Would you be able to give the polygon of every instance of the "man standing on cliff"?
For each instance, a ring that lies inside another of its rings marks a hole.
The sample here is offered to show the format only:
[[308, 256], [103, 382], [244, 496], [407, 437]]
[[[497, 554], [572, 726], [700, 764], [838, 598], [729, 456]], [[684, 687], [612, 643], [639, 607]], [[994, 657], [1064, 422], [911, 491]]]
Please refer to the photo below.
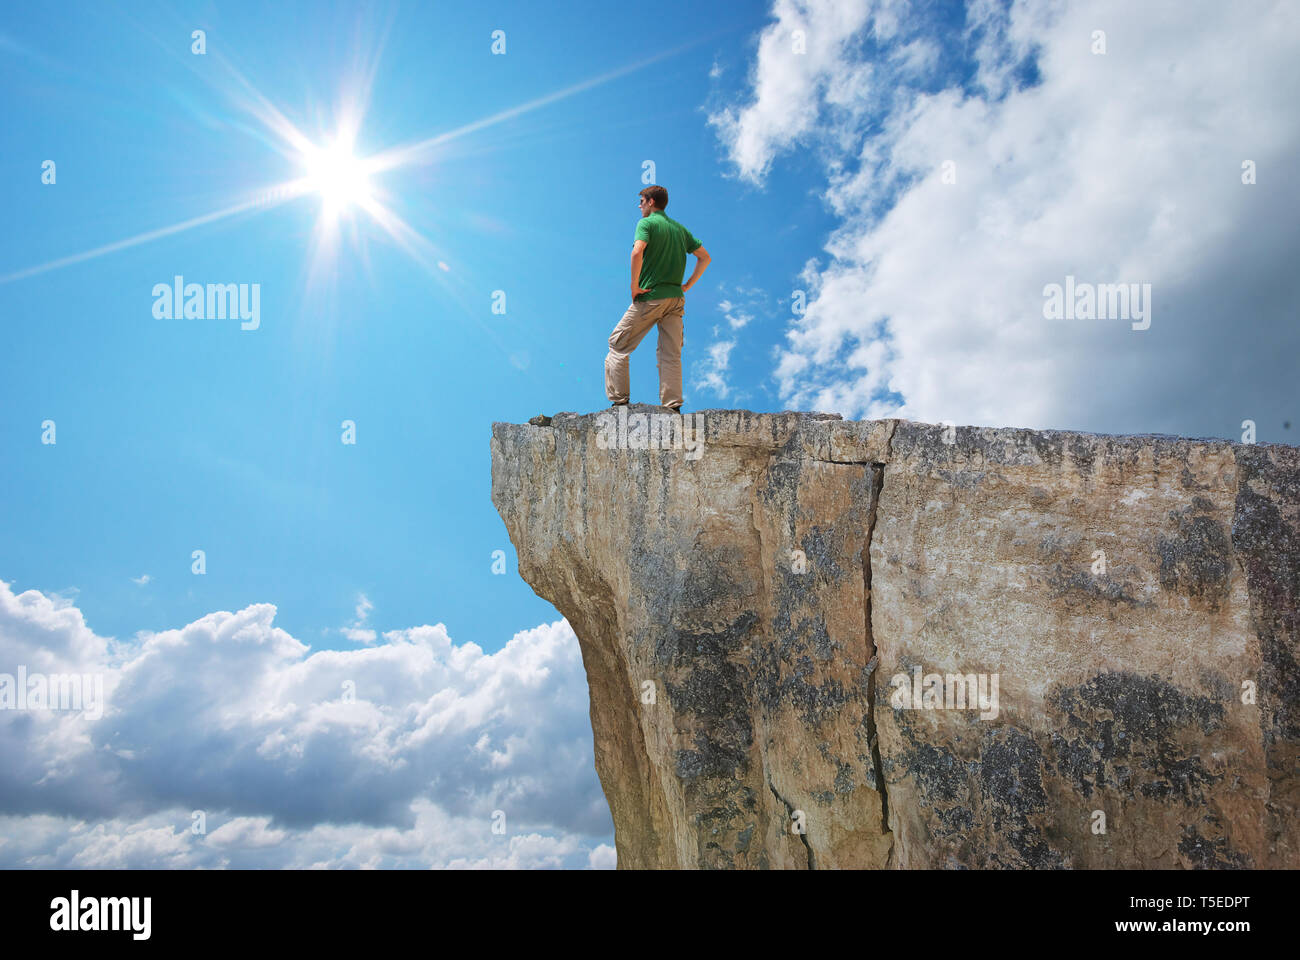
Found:
[[[638, 202], [642, 218], [636, 228], [631, 260], [631, 285], [632, 303], [609, 337], [609, 351], [605, 363], [606, 394], [614, 406], [627, 405], [630, 394], [629, 357], [646, 333], [657, 324], [659, 328], [657, 350], [661, 405], [676, 412], [683, 406], [681, 353], [684, 341], [684, 292], [690, 289], [712, 260], [699, 241], [682, 225], [663, 214], [669, 198], [663, 186], [653, 185], [640, 190]], [[683, 285], [682, 281], [688, 252], [697, 258], [693, 273]]]

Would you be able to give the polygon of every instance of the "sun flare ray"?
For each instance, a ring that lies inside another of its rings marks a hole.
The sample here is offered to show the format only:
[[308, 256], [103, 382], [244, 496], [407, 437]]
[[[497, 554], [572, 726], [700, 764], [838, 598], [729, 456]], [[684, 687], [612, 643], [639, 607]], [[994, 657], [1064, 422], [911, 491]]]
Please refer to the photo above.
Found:
[[220, 61], [237, 87], [227, 95], [280, 143], [272, 148], [303, 168], [300, 177], [262, 190], [249, 199], [215, 211], [94, 248], [0, 276], [1, 285], [151, 242], [243, 213], [265, 210], [304, 196], [317, 195], [322, 200], [313, 253], [313, 275], [323, 259], [337, 255], [339, 221], [360, 209], [384, 229], [406, 253], [437, 276], [437, 269], [445, 269], [426, 240], [380, 200], [380, 193], [372, 182], [372, 175], [409, 165], [426, 164], [437, 158], [439, 145], [575, 95], [641, 69], [693, 45], [689, 43], [581, 82], [414, 143], [359, 158], [355, 152], [356, 138], [369, 102], [378, 56], [360, 74], [357, 82], [342, 92], [334, 137], [321, 144], [312, 141], [240, 72], [224, 58]]
[[303, 195], [309, 189], [304, 181], [298, 180], [271, 187], [258, 192], [253, 198], [219, 210], [75, 254], [34, 266], [0, 277], [0, 284], [4, 284], [130, 248], [243, 213], [274, 207]]

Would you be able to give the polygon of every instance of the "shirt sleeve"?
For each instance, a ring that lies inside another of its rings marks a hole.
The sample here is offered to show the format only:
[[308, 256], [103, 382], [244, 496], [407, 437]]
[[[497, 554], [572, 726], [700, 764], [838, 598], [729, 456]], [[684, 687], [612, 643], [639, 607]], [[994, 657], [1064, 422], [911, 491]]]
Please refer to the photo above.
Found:
[[637, 224], [635, 231], [634, 240], [648, 242], [650, 238], [649, 230], [649, 226], [646, 218], [642, 218]]
[[703, 244], [688, 230], [690, 229], [682, 228], [685, 229], [687, 240], [686, 250], [687, 254], [692, 253]]

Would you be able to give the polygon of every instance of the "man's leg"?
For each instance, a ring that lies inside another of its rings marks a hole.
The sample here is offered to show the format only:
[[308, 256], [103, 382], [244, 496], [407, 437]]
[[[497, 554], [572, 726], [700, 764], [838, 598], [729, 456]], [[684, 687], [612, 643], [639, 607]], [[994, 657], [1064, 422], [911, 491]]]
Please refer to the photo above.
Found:
[[609, 350], [605, 362], [605, 385], [608, 399], [616, 403], [628, 402], [630, 393], [629, 356], [661, 315], [667, 299], [632, 303], [609, 337]]
[[672, 298], [664, 301], [668, 306], [659, 323], [657, 355], [660, 383], [660, 404], [672, 408], [682, 407], [684, 400], [683, 395], [681, 355], [684, 343], [684, 298]]

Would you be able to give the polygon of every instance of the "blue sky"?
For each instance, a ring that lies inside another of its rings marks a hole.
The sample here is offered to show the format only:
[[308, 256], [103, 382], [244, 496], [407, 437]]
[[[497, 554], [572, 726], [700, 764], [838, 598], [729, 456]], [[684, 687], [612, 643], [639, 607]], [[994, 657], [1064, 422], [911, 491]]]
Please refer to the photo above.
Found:
[[[57, 649], [115, 671], [125, 698], [149, 664], [190, 671], [209, 645], [255, 635], [257, 676], [291, 687], [339, 662], [420, 674], [402, 696], [439, 702], [440, 682], [474, 707], [439, 722], [444, 745], [411, 764], [460, 797], [357, 765], [365, 739], [320, 740], [319, 768], [368, 786], [333, 810], [217, 798], [230, 863], [610, 865], [608, 818], [591, 765], [585, 691], [569, 627], [515, 575], [514, 551], [490, 502], [490, 423], [602, 407], [605, 340], [628, 303], [628, 261], [645, 161], [670, 193], [669, 212], [702, 239], [714, 262], [686, 303], [686, 406], [806, 409], [972, 424], [1239, 438], [1248, 418], [1262, 441], [1295, 442], [1299, 232], [1296, 12], [1261, 0], [1241, 17], [1210, 5], [943, 3], [779, 0], [775, 3], [661, 4], [654, 13], [616, 4], [37, 4], [0, 13], [0, 171], [7, 228], [0, 236], [0, 434], [7, 504], [0, 514], [1, 639], [9, 659]], [[7, 863], [189, 864], [174, 812], [204, 801], [155, 791], [168, 767], [139, 765], [140, 747], [123, 749], [117, 777], [138, 785], [104, 806], [12, 777]], [[332, 221], [311, 192], [50, 270], [31, 269], [232, 207], [303, 176], [303, 158], [255, 105], [261, 100], [314, 145], [332, 141], [344, 116], [358, 116], [355, 153], [364, 157], [454, 134], [370, 179], [376, 197], [413, 232], [416, 255], [359, 207]], [[353, 821], [414, 836], [449, 817], [481, 817], [505, 796], [528, 797], [529, 842], [505, 852], [331, 835]], [[1043, 317], [1043, 288], [1066, 278], [1153, 285], [1152, 327], [1135, 332], [1125, 318], [1065, 323]], [[259, 284], [260, 328], [244, 331], [237, 320], [156, 319], [152, 289], [179, 274], [188, 282]], [[148, 742], [174, 708], [146, 697], [124, 703], [116, 736]], [[652, 337], [632, 358], [633, 401], [658, 397]], [[64, 835], [85, 815], [112, 839], [68, 853]], [[274, 785], [276, 768], [242, 765], [243, 747], [222, 741], [231, 773]], [[519, 685], [485, 707], [475, 670], [501, 671]], [[426, 728], [372, 691], [377, 716], [409, 737]], [[545, 739], [509, 710], [510, 697], [552, 714]], [[4, 755], [22, 772], [36, 749], [14, 728]], [[325, 223], [339, 228], [334, 252], [316, 256]], [[261, 720], [249, 720], [248, 737], [282, 743]], [[519, 664], [555, 666], [535, 683]], [[193, 550], [205, 550], [206, 574], [191, 573]], [[356, 422], [356, 444], [341, 443], [343, 420]], [[41, 443], [43, 421], [55, 421], [57, 444]], [[192, 53], [194, 29], [205, 30], [206, 54]], [[505, 31], [505, 55], [492, 54], [493, 30]], [[807, 312], [792, 312], [792, 290], [804, 290]], [[495, 550], [506, 551], [506, 574], [492, 574]], [[17, 832], [40, 837], [15, 853]]]

